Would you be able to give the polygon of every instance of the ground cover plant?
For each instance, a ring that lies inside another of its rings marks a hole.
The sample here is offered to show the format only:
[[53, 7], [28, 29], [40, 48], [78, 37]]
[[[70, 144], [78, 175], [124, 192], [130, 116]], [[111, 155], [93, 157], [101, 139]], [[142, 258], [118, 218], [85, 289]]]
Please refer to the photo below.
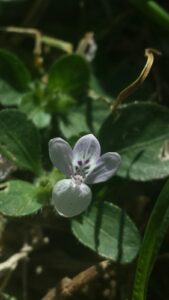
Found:
[[168, 58], [169, 6], [163, 1], [112, 1], [108, 0], [92, 1], [62, 1], [0, 0], [0, 190], [0, 298], [11, 300], [97, 299], [124, 300], [150, 300], [169, 299], [169, 178], [169, 119]]

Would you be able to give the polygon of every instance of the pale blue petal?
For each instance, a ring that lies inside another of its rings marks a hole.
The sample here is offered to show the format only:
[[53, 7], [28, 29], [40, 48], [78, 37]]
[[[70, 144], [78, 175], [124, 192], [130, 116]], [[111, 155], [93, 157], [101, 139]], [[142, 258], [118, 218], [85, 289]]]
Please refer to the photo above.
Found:
[[120, 165], [121, 161], [121, 158], [119, 154], [117, 153], [108, 152], [100, 157], [96, 164], [95, 168], [90, 172], [86, 178], [85, 183], [90, 184], [92, 184], [106, 181], [115, 174]]
[[100, 156], [101, 148], [100, 150], [100, 145], [98, 141], [94, 135], [90, 134], [89, 134], [80, 138], [75, 145], [73, 149], [73, 163], [74, 165], [77, 161], [81, 161], [83, 162], [89, 160], [90, 164], [95, 164], [95, 163], [98, 159]]
[[49, 155], [52, 162], [54, 166], [58, 168], [61, 171], [68, 176], [70, 176], [73, 174], [72, 159], [73, 154], [72, 153], [72, 149], [71, 147], [66, 141], [61, 138], [54, 138], [49, 141]]
[[52, 203], [59, 214], [65, 217], [73, 217], [80, 214], [87, 209], [90, 203], [91, 203], [92, 195], [90, 188], [85, 184], [81, 183], [83, 184], [78, 185], [74, 183], [72, 179], [63, 179], [65, 180], [58, 181], [54, 187], [52, 197]]

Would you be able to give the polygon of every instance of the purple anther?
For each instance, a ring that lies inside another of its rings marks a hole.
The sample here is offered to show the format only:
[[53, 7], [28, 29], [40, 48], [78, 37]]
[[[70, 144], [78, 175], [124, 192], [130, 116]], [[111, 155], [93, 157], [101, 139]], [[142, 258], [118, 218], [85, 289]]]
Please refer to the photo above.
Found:
[[85, 164], [89, 163], [90, 160], [88, 158], [85, 162]]
[[78, 165], [81, 166], [82, 166], [82, 161], [78, 161]]

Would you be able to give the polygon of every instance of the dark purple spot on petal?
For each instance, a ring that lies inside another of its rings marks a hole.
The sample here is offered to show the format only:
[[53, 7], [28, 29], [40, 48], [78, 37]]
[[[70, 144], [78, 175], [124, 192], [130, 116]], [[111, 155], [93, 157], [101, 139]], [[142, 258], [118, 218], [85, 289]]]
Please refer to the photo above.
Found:
[[82, 166], [82, 161], [78, 161], [78, 165], [81, 166]]
[[90, 160], [88, 158], [85, 162], [85, 164], [89, 163]]
[[75, 169], [78, 170], [80, 168], [77, 166], [75, 166]]

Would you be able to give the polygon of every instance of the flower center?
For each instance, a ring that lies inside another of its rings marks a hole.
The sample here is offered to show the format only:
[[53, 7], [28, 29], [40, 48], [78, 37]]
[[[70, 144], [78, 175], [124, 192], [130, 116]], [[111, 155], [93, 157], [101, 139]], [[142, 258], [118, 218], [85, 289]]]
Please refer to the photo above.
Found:
[[80, 175], [74, 175], [72, 179], [74, 184], [76, 185], [80, 185], [84, 182], [84, 178]]
[[74, 176], [72, 177], [77, 178], [79, 176], [84, 180], [89, 172], [91, 165], [90, 166], [90, 161], [91, 160], [87, 159], [83, 161], [81, 160], [79, 160], [75, 163], [74, 168]]

